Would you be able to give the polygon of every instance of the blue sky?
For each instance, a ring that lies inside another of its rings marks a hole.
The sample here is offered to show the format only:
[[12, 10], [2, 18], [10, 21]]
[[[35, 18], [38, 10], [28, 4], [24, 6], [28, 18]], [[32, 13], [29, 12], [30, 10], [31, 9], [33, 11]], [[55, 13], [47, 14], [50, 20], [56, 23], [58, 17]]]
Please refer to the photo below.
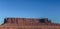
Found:
[[2, 24], [4, 20], [4, 18], [11, 17], [16, 17], [19, 18], [17, 17], [22, 18], [49, 18], [49, 20], [51, 20], [53, 22], [60, 23], [60, 1], [58, 0], [0, 0], [0, 24]]

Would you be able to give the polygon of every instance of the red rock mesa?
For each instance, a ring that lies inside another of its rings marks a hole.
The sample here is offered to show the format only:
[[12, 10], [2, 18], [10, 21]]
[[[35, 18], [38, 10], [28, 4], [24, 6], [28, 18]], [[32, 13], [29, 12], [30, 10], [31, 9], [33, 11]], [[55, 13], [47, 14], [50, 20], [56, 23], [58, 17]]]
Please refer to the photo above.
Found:
[[53, 23], [49, 20], [47, 19], [49, 18], [41, 18], [43, 19], [37, 18], [6, 18], [5, 17], [4, 22], [1, 26], [0, 24], [0, 29], [60, 29], [60, 24]]

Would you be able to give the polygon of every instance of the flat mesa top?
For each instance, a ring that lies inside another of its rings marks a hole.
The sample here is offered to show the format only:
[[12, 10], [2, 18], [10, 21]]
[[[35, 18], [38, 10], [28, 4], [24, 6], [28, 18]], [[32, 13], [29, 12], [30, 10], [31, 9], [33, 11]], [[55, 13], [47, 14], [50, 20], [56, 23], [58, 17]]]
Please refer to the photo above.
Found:
[[4, 21], [3, 25], [4, 24], [12, 24], [23, 25], [59, 25], [54, 23], [53, 23], [49, 20], [47, 19], [49, 18], [41, 18], [43, 19], [37, 18], [5, 18]]
[[[49, 18], [41, 18], [43, 19], [35, 18], [6, 18], [5, 20], [4, 18], [4, 22], [0, 27], [0, 29], [53, 29], [57, 28], [55, 29], [60, 29], [60, 24], [53, 23], [49, 20], [47, 19]], [[47, 27], [48, 27], [49, 28], [47, 28]]]

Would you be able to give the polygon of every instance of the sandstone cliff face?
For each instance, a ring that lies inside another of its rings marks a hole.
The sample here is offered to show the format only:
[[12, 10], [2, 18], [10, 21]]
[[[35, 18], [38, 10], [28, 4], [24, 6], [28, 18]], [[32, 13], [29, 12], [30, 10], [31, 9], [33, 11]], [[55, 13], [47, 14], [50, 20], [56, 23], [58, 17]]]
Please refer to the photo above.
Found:
[[0, 27], [0, 29], [60, 29], [60, 24], [57, 24], [53, 23], [46, 18], [41, 19], [31, 18], [7, 18], [3, 20], [5, 21], [4, 22]]
[[24, 25], [34, 25], [45, 24], [50, 25], [48, 24], [52, 22], [49, 22], [47, 18], [42, 19], [38, 19], [28, 18], [6, 18], [4, 22], [5, 23], [9, 24], [13, 24]]

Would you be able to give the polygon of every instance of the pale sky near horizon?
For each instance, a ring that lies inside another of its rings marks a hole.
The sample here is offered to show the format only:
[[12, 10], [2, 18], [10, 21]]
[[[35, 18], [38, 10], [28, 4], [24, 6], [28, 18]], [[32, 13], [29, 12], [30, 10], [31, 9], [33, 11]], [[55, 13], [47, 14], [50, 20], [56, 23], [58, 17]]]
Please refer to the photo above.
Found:
[[47, 18], [52, 21], [58, 23], [60, 23], [60, 0], [0, 0], [0, 24], [2, 24], [4, 20], [4, 18], [10, 17], [14, 17], [21, 18], [19, 17], [24, 18]]

